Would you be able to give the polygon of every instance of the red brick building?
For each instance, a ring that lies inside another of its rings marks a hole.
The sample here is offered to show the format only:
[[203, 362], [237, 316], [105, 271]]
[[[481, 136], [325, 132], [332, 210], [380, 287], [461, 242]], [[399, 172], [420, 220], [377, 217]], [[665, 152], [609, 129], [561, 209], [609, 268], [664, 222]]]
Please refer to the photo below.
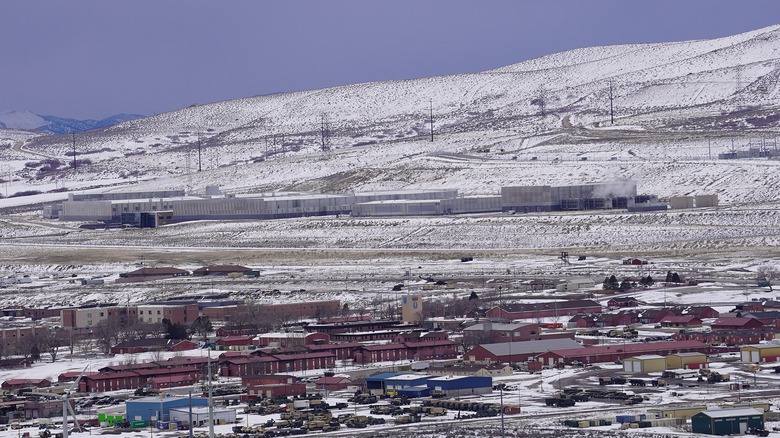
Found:
[[247, 394], [242, 396], [243, 401], [256, 398], [273, 398], [279, 396], [302, 396], [306, 395], [306, 385], [298, 382], [295, 376], [278, 374], [276, 375], [262, 375], [246, 376], [242, 377], [242, 383], [247, 389]]
[[0, 387], [5, 390], [16, 390], [26, 388], [42, 388], [51, 386], [51, 381], [44, 379], [27, 379], [18, 378], [14, 379], [9, 379], [3, 382]]
[[166, 279], [190, 275], [189, 271], [184, 270], [172, 267], [161, 267], [159, 268], [142, 268], [129, 272], [119, 274], [120, 278], [116, 281], [117, 283], [136, 282]]
[[662, 327], [668, 327], [683, 328], [694, 327], [698, 327], [702, 326], [702, 320], [695, 316], [690, 315], [688, 316], [667, 316], [659, 321]]
[[712, 348], [708, 345], [698, 341], [684, 341], [637, 343], [631, 343], [597, 346], [582, 347], [572, 349], [554, 350], [539, 354], [537, 358], [540, 362], [552, 366], [558, 364], [570, 365], [574, 362], [580, 362], [586, 364], [613, 362], [635, 356], [651, 354], [665, 356], [677, 353], [696, 352], [708, 354]]
[[746, 318], [724, 317], [716, 319], [711, 325], [712, 330], [740, 330], [759, 329], [764, 327], [764, 323], [755, 318]]
[[536, 303], [506, 305], [505, 307], [497, 306], [487, 311], [485, 317], [496, 320], [506, 320], [529, 319], [565, 316], [572, 316], [585, 313], [602, 313], [602, 306], [598, 303], [591, 300], [570, 300], [566, 301], [556, 301]]
[[486, 321], [468, 327], [463, 330], [464, 341], [471, 344], [486, 343], [515, 342], [539, 339], [541, 332], [538, 323], [498, 323]]

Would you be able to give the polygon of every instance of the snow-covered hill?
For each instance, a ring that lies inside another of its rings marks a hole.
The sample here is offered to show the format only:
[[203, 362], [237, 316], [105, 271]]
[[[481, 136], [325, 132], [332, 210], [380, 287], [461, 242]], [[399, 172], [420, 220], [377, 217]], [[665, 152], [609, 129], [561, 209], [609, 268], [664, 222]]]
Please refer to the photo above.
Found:
[[[22, 148], [0, 150], [17, 177], [10, 191], [38, 189], [43, 192], [63, 186], [70, 190], [133, 183], [140, 187], [186, 187], [194, 191], [216, 183], [230, 193], [289, 189], [328, 191], [455, 187], [463, 194], [497, 194], [502, 185], [580, 183], [624, 177], [637, 180], [639, 191], [664, 196], [716, 192], [724, 203], [780, 201], [780, 173], [774, 160], [716, 160], [718, 153], [762, 144], [765, 148], [775, 147], [780, 119], [780, 25], [712, 40], [584, 48], [555, 54], [484, 72], [400, 81], [368, 83], [202, 104], [77, 135], [76, 156], [85, 162], [73, 170], [73, 145], [70, 136], [42, 136], [27, 140]], [[55, 171], [40, 171], [52, 157], [62, 163]], [[432, 112], [434, 139], [430, 138]], [[611, 124], [610, 102], [615, 112]]]

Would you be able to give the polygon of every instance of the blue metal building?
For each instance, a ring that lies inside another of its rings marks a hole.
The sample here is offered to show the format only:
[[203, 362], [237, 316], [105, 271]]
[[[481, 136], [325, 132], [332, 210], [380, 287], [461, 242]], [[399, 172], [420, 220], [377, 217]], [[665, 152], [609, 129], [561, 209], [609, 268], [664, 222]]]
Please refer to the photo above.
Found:
[[389, 378], [401, 375], [401, 373], [379, 373], [366, 377], [366, 388], [368, 391], [375, 390], [382, 390], [384, 393], [386, 389], [385, 380]]
[[492, 392], [492, 377], [470, 376], [449, 376], [444, 376], [434, 377], [427, 380], [427, 386], [433, 391], [439, 392], [447, 396], [459, 396], [468, 395], [487, 394]]
[[148, 422], [152, 420], [157, 421], [169, 419], [169, 410], [172, 408], [188, 408], [191, 402], [193, 407], [199, 407], [208, 406], [208, 399], [201, 397], [163, 397], [147, 397], [139, 399], [126, 401], [126, 419], [129, 421], [143, 421]]
[[415, 387], [428, 386], [427, 381], [432, 378], [432, 376], [419, 374], [402, 374], [394, 376], [385, 379], [385, 392], [391, 395], [402, 389]]

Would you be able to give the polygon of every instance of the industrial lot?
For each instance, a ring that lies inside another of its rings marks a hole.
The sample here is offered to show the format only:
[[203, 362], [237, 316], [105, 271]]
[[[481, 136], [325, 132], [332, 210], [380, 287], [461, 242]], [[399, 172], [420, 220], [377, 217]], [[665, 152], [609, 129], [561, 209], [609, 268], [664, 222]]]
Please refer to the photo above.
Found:
[[[411, 269], [394, 282], [379, 278], [357, 280], [365, 289], [348, 291], [344, 285], [349, 279], [324, 282], [318, 270], [298, 270], [296, 276], [262, 267], [215, 265], [194, 268], [144, 267], [102, 276], [27, 276], [4, 280], [6, 290], [37, 291], [28, 306], [3, 308], [3, 421], [6, 429], [38, 432], [40, 427], [55, 428], [62, 401], [35, 393], [67, 394], [78, 422], [73, 431], [145, 430], [165, 435], [193, 427], [196, 434], [207, 434], [210, 414], [218, 434], [278, 436], [331, 431], [341, 436], [388, 427], [438, 431], [479, 419], [492, 427], [532, 434], [554, 428], [608, 432], [627, 429], [722, 434], [767, 430], [780, 425], [780, 415], [771, 400], [780, 388], [780, 344], [773, 341], [780, 319], [780, 303], [766, 294], [769, 277], [714, 268], [695, 277], [668, 271], [656, 261], [633, 257], [618, 259], [564, 253], [526, 263], [577, 274], [556, 279], [513, 272], [502, 276], [484, 272], [479, 260], [464, 258]], [[115, 296], [117, 290], [157, 290], [158, 300], [133, 302], [85, 302], [76, 306], [41, 306], [51, 294]], [[609, 280], [585, 274], [609, 270], [623, 281], [613, 290]], [[733, 289], [744, 290], [744, 302], [723, 302]], [[209, 375], [215, 407], [208, 413]], [[372, 297], [362, 310], [357, 296]], [[326, 295], [326, 288], [343, 292]]]
[[157, 226], [169, 223], [199, 220], [273, 219], [333, 215], [350, 215], [356, 217], [424, 216], [500, 212], [538, 212], [599, 210], [621, 208], [630, 211], [663, 211], [669, 208], [717, 207], [717, 195], [674, 197], [664, 203], [652, 195], [637, 196], [636, 183], [627, 180], [599, 183], [552, 187], [548, 186], [502, 187], [500, 196], [458, 197], [457, 189], [388, 191], [342, 195], [290, 193], [223, 195], [216, 186], [207, 187], [204, 195], [186, 197], [184, 190], [146, 192], [128, 192], [85, 194], [69, 194], [68, 201], [44, 207], [44, 217], [66, 221], [99, 221], [116, 226]]

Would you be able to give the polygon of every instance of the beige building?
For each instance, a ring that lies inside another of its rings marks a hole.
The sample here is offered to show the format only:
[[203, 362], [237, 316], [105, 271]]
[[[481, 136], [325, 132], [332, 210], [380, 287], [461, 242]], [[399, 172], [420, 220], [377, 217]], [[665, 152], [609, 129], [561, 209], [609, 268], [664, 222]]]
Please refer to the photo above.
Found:
[[117, 317], [115, 308], [99, 307], [93, 307], [91, 308], [63, 309], [61, 312], [62, 327], [70, 329], [74, 329], [91, 328], [101, 322], [106, 320], [110, 317]]
[[[694, 415], [708, 409], [708, 407], [703, 405], [696, 405], [698, 406], [675, 407], [671, 407], [648, 410], [648, 417], [663, 418], [678, 418], [689, 419]], [[720, 407], [724, 409], [735, 408], [752, 408], [764, 412], [768, 412], [771, 406], [767, 403], [754, 403], [750, 404], [720, 405]]]
[[408, 295], [403, 295], [401, 308], [402, 314], [402, 321], [408, 323], [419, 323], [423, 318], [423, 302], [422, 298], [416, 295], [406, 294]]
[[685, 353], [679, 353], [666, 356], [666, 365], [667, 369], [694, 369], [707, 368], [707, 355], [703, 353], [693, 352], [689, 352]]
[[771, 342], [772, 343], [741, 346], [740, 351], [741, 361], [745, 363], [754, 363], [777, 362], [780, 357], [780, 343]]
[[641, 355], [639, 356], [627, 358], [623, 361], [624, 371], [632, 373], [647, 373], [664, 371], [666, 368], [666, 358], [659, 355]]

